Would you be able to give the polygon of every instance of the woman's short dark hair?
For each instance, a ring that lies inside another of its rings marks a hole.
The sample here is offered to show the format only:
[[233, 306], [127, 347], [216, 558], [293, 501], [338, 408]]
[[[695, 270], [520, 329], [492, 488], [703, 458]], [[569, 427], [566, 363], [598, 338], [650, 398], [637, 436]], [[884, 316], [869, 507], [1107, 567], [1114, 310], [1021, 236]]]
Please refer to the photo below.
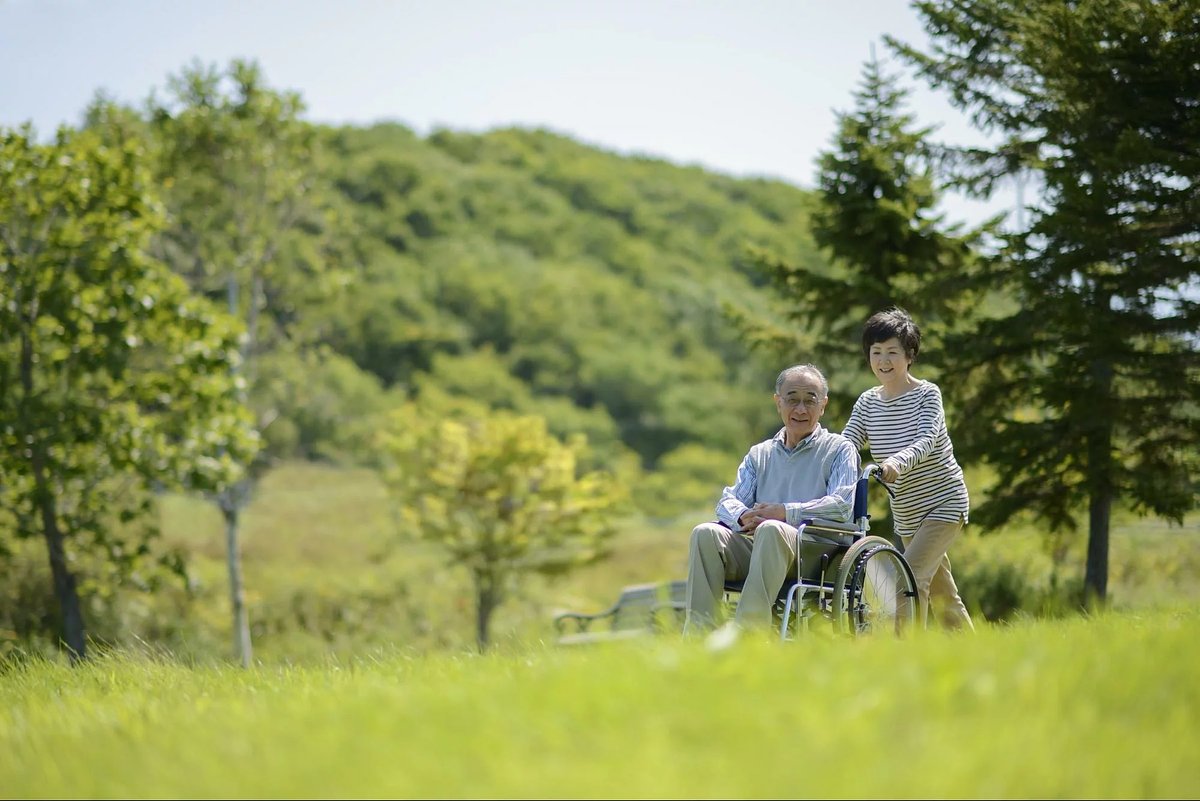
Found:
[[910, 361], [914, 360], [919, 352], [921, 340], [920, 329], [907, 312], [898, 306], [872, 315], [864, 325], [862, 336], [862, 345], [864, 356], [869, 360], [871, 346], [888, 340], [894, 337], [898, 339], [905, 351], [907, 357]]

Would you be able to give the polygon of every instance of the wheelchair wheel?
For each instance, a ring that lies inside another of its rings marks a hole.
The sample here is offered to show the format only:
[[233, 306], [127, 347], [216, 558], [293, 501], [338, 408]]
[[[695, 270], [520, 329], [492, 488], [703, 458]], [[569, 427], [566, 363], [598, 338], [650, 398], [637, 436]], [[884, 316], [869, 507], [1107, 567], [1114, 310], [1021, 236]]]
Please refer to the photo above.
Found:
[[834, 591], [834, 625], [837, 630], [859, 636], [882, 633], [901, 634], [914, 624], [919, 610], [919, 602], [914, 576], [903, 556], [891, 543], [881, 537], [869, 536], [859, 541], [847, 552], [840, 565]]

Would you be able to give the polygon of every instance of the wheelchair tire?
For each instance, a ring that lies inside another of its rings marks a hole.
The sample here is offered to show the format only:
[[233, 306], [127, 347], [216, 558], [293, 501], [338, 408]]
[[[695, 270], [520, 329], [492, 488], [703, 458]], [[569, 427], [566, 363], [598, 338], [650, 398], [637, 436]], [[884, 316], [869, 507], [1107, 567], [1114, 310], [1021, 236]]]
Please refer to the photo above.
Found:
[[920, 610], [914, 575], [902, 554], [886, 539], [869, 535], [853, 545], [840, 563], [834, 590], [833, 622], [836, 630], [858, 636], [883, 633], [902, 634], [914, 623]]

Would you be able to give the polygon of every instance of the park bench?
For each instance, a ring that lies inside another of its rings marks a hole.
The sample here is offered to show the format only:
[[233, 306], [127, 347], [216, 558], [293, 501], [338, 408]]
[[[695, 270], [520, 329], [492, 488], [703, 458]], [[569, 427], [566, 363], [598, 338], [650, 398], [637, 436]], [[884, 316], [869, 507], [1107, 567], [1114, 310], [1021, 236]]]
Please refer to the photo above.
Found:
[[591, 614], [571, 611], [559, 613], [554, 618], [558, 644], [568, 645], [598, 642], [630, 638], [660, 631], [668, 627], [677, 628], [682, 625], [685, 607], [686, 580], [677, 580], [666, 583], [650, 583], [626, 586], [615, 603], [606, 610]]

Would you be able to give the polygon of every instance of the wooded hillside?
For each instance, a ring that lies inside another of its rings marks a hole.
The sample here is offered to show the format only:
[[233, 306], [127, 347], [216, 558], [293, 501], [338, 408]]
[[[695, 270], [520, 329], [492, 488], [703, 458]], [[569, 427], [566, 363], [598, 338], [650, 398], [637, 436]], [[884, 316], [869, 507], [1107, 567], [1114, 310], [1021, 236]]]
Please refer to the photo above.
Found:
[[351, 204], [356, 272], [335, 304], [318, 310], [322, 340], [387, 386], [418, 393], [471, 397], [489, 406], [544, 414], [558, 434], [579, 431], [608, 454], [627, 447], [650, 469], [683, 445], [733, 453], [773, 428], [774, 413], [768, 399], [779, 364], [751, 352], [722, 313], [723, 302], [764, 309], [762, 279], [748, 260], [747, 245], [767, 248], [793, 261], [820, 263], [806, 227], [810, 195], [780, 181], [734, 179], [692, 167], [605, 152], [548, 132], [510, 129], [478, 135], [441, 131], [425, 139], [398, 125], [322, 130], [328, 177]]

